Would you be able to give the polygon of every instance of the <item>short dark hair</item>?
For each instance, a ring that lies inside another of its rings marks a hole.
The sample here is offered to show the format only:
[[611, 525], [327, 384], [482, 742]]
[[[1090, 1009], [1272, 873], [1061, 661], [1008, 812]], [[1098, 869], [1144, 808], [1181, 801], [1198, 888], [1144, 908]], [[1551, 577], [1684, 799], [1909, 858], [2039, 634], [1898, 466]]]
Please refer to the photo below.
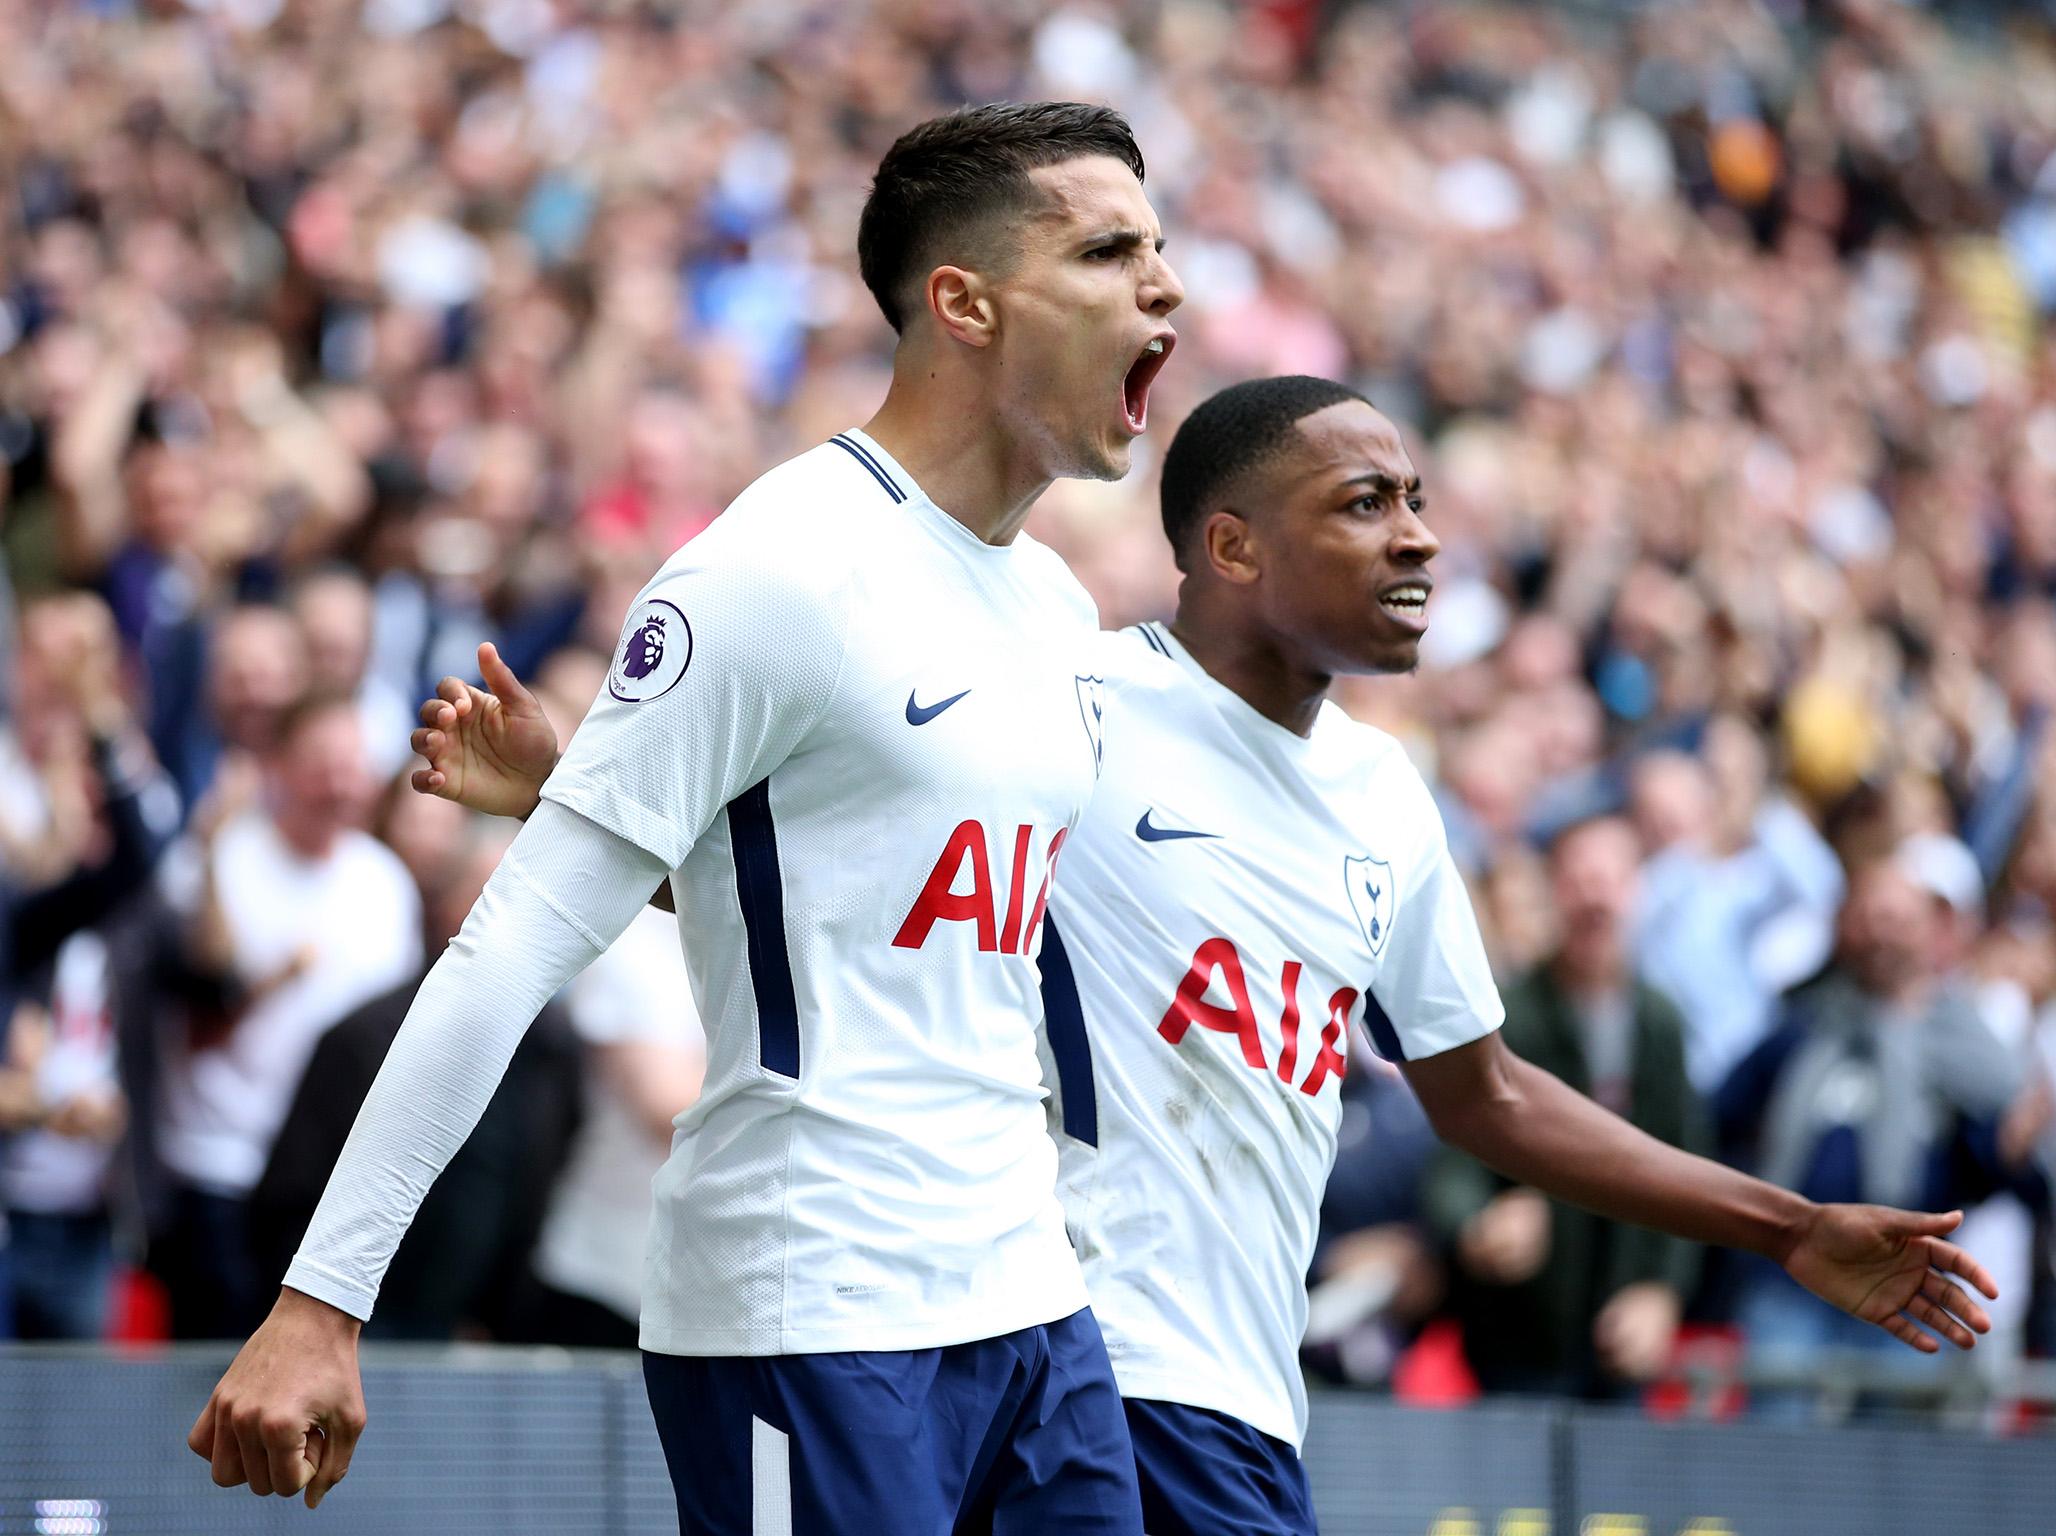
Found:
[[1087, 156], [1108, 156], [1124, 162], [1141, 181], [1145, 165], [1126, 118], [1111, 108], [1071, 102], [1001, 103], [962, 109], [917, 125], [892, 144], [879, 166], [859, 221], [858, 252], [861, 275], [895, 332], [904, 331], [906, 285], [942, 260], [947, 247], [997, 215], [1021, 213], [1034, 205], [1030, 171]]
[[1185, 569], [1188, 545], [1215, 499], [1244, 474], [1271, 459], [1291, 443], [1297, 422], [1316, 412], [1351, 400], [1371, 404], [1363, 394], [1339, 382], [1311, 376], [1293, 375], [1252, 380], [1225, 388], [1201, 403], [1180, 426], [1166, 454], [1161, 477], [1160, 500], [1163, 525], [1180, 569]]

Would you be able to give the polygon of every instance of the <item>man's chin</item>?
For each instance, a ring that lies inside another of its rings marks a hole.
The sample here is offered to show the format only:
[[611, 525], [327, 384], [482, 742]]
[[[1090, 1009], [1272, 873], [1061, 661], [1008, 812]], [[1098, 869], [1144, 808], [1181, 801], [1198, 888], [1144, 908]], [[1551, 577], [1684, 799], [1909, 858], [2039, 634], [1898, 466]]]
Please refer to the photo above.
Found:
[[1418, 639], [1409, 639], [1402, 642], [1388, 642], [1371, 647], [1350, 670], [1357, 675], [1380, 676], [1394, 676], [1410, 674], [1418, 670], [1420, 663], [1420, 645]]
[[1076, 468], [1066, 477], [1094, 481], [1118, 481], [1126, 477], [1132, 468], [1133, 440], [1122, 436], [1096, 442], [1079, 454]]
[[1348, 666], [1335, 669], [1349, 676], [1401, 676], [1421, 670], [1421, 648], [1412, 645], [1402, 651], [1391, 646], [1382, 646], [1352, 659]]

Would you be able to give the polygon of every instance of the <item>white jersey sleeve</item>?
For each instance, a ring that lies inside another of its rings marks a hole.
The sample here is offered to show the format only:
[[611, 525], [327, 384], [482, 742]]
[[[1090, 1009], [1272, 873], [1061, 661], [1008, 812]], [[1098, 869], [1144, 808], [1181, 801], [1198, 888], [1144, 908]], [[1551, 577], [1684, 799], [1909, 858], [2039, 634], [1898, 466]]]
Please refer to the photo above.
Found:
[[678, 867], [724, 806], [773, 771], [821, 716], [833, 695], [847, 642], [847, 589], [822, 575], [823, 561], [776, 568], [763, 556], [735, 558], [718, 526], [679, 551], [631, 606], [606, 684], [541, 794]]
[[1406, 777], [1419, 793], [1416, 814], [1431, 832], [1431, 845], [1422, 850], [1407, 907], [1393, 923], [1389, 948], [1368, 990], [1365, 1024], [1379, 1053], [1389, 1060], [1416, 1060], [1451, 1050], [1487, 1035], [1504, 1023], [1504, 1011], [1466, 887], [1451, 855], [1438, 808], [1417, 775], [1409, 770]]
[[284, 1283], [359, 1318], [369, 1318], [382, 1276], [429, 1188], [475, 1127], [524, 1033], [545, 1002], [620, 935], [668, 871], [656, 856], [557, 805], [543, 804], [516, 838], [456, 937], [425, 979], [366, 1099]]

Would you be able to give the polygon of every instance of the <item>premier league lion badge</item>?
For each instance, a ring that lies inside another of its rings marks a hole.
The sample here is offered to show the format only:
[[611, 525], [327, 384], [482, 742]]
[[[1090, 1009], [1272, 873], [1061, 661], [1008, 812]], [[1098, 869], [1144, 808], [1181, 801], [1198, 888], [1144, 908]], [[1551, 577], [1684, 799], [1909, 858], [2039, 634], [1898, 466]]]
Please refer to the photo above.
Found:
[[1374, 957], [1381, 957], [1389, 937], [1396, 904], [1396, 893], [1390, 865], [1385, 861], [1368, 855], [1345, 858], [1345, 884], [1350, 902]]
[[624, 639], [609, 674], [608, 685], [612, 697], [630, 703], [648, 702], [669, 691], [685, 673], [691, 658], [693, 643], [691, 628], [682, 611], [663, 599], [648, 599], [632, 610], [624, 629]]

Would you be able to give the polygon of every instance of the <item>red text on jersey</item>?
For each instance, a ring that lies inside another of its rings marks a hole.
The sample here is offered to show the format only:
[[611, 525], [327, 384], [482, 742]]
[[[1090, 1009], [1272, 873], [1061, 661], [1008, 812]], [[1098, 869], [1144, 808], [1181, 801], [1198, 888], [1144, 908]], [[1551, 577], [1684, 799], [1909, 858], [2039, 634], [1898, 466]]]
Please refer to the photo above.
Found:
[[[938, 922], [973, 923], [978, 951], [988, 953], [1029, 954], [1046, 912], [1055, 863], [1068, 831], [1059, 827], [1041, 859], [1035, 857], [1035, 828], [1024, 824], [1013, 829], [1004, 909], [996, 902], [987, 829], [977, 820], [965, 820], [953, 830], [915, 902], [892, 941], [895, 947], [921, 949]], [[1032, 903], [1024, 912], [1024, 902], [1036, 862], [1041, 866]], [[958, 890], [968, 879], [968, 889]]]
[[[1192, 1025], [1236, 1036], [1244, 1062], [1258, 1071], [1270, 1071], [1241, 956], [1230, 939], [1215, 937], [1200, 943], [1157, 1029], [1172, 1046], [1179, 1045]], [[1359, 995], [1355, 988], [1342, 987], [1330, 996], [1318, 1047], [1298, 1090], [1315, 1095], [1331, 1077], [1340, 1082], [1347, 1070], [1342, 1048], [1347, 1022]], [[1300, 1021], [1299, 980], [1304, 967], [1301, 961], [1287, 960], [1281, 971], [1280, 1051], [1274, 1068], [1281, 1081], [1291, 1083], [1298, 1066]], [[1205, 1000], [1218, 975], [1229, 1002], [1225, 1006]]]

